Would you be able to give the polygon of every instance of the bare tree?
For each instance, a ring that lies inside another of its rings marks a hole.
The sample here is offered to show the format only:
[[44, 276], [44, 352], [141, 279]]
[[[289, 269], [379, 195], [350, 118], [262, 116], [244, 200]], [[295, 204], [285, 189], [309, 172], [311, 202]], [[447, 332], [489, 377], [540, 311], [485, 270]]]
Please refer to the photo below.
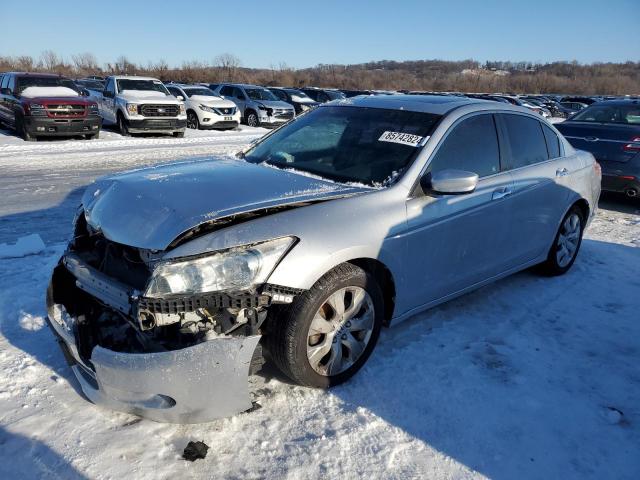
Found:
[[219, 55], [215, 58], [213, 63], [222, 70], [223, 78], [222, 80], [227, 81], [232, 81], [236, 79], [237, 75], [237, 71], [241, 65], [240, 59], [236, 56], [232, 54], [228, 53], [223, 54]]

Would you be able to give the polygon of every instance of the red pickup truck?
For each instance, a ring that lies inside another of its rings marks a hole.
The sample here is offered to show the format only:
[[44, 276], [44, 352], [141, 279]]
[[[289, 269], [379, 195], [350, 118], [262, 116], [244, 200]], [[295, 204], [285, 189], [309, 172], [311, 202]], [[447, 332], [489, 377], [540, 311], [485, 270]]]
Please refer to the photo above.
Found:
[[82, 96], [78, 87], [69, 79], [58, 75], [37, 73], [11, 73], [0, 74], [0, 122], [13, 129], [26, 141], [32, 141], [41, 136], [83, 136], [87, 138], [98, 138], [102, 122], [96, 102]]

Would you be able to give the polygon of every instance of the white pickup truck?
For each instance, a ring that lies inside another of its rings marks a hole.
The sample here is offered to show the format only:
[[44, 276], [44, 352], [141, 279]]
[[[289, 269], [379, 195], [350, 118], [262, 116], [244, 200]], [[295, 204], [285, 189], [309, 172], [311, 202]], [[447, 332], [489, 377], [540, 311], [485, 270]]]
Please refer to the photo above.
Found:
[[100, 113], [103, 119], [103, 124], [117, 125], [122, 135], [127, 136], [133, 133], [166, 133], [171, 134], [175, 137], [184, 137], [187, 119], [184, 103], [172, 96], [160, 80], [148, 77], [130, 76], [111, 76], [106, 79], [105, 89], [97, 99]]

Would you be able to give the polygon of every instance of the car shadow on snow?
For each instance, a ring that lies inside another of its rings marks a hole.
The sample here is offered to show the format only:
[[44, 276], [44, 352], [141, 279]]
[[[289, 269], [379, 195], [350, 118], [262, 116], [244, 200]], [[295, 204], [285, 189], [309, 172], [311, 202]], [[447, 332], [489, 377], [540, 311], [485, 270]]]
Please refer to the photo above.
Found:
[[27, 437], [11, 432], [0, 426], [0, 448], [3, 458], [0, 462], [0, 478], [9, 479], [27, 479], [46, 478], [72, 480], [81, 480], [89, 478], [76, 470], [67, 460], [44, 443], [37, 439]]
[[[357, 416], [367, 411], [423, 443], [428, 450], [404, 449], [407, 462], [428, 465], [432, 449], [488, 477], [497, 479], [530, 478], [632, 478], [640, 469], [640, 457], [631, 455], [632, 446], [640, 440], [640, 414], [636, 402], [640, 395], [640, 376], [636, 367], [640, 352], [640, 324], [637, 320], [637, 294], [640, 290], [640, 279], [628, 265], [640, 265], [640, 249], [612, 243], [584, 239], [581, 252], [572, 270], [562, 277], [544, 278], [530, 271], [519, 273], [418, 315], [401, 324], [384, 330], [373, 356], [353, 380], [330, 391], [342, 401], [340, 408]], [[397, 451], [384, 453], [400, 461]]]

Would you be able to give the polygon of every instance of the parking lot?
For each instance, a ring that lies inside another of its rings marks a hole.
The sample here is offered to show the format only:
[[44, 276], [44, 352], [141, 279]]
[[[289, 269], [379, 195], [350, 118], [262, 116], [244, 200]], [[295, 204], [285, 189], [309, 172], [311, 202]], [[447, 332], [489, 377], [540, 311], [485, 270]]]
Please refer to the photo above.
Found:
[[[147, 137], [124, 138], [108, 129], [96, 141], [54, 140], [27, 143], [6, 131], [0, 131], [0, 245], [37, 233], [46, 245], [23, 257], [0, 252], [0, 469], [3, 478], [176, 478], [211, 476], [230, 478], [304, 478], [308, 476], [391, 478], [581, 478], [636, 478], [640, 467], [640, 412], [637, 401], [640, 396], [638, 294], [640, 287], [640, 202], [618, 196], [604, 196], [573, 270], [564, 276], [545, 280], [529, 272], [520, 273], [420, 315], [395, 328], [384, 331], [377, 349], [361, 373], [349, 383], [326, 392], [293, 386], [269, 367], [256, 382], [255, 398], [261, 409], [199, 426], [162, 424], [96, 407], [79, 395], [79, 387], [45, 324], [44, 294], [51, 270], [64, 247], [82, 189], [99, 175], [165, 162], [232, 154], [266, 131], [244, 126], [230, 132], [187, 131], [185, 138]], [[188, 440], [203, 440], [211, 447], [208, 458], [192, 464], [179, 459]]]

